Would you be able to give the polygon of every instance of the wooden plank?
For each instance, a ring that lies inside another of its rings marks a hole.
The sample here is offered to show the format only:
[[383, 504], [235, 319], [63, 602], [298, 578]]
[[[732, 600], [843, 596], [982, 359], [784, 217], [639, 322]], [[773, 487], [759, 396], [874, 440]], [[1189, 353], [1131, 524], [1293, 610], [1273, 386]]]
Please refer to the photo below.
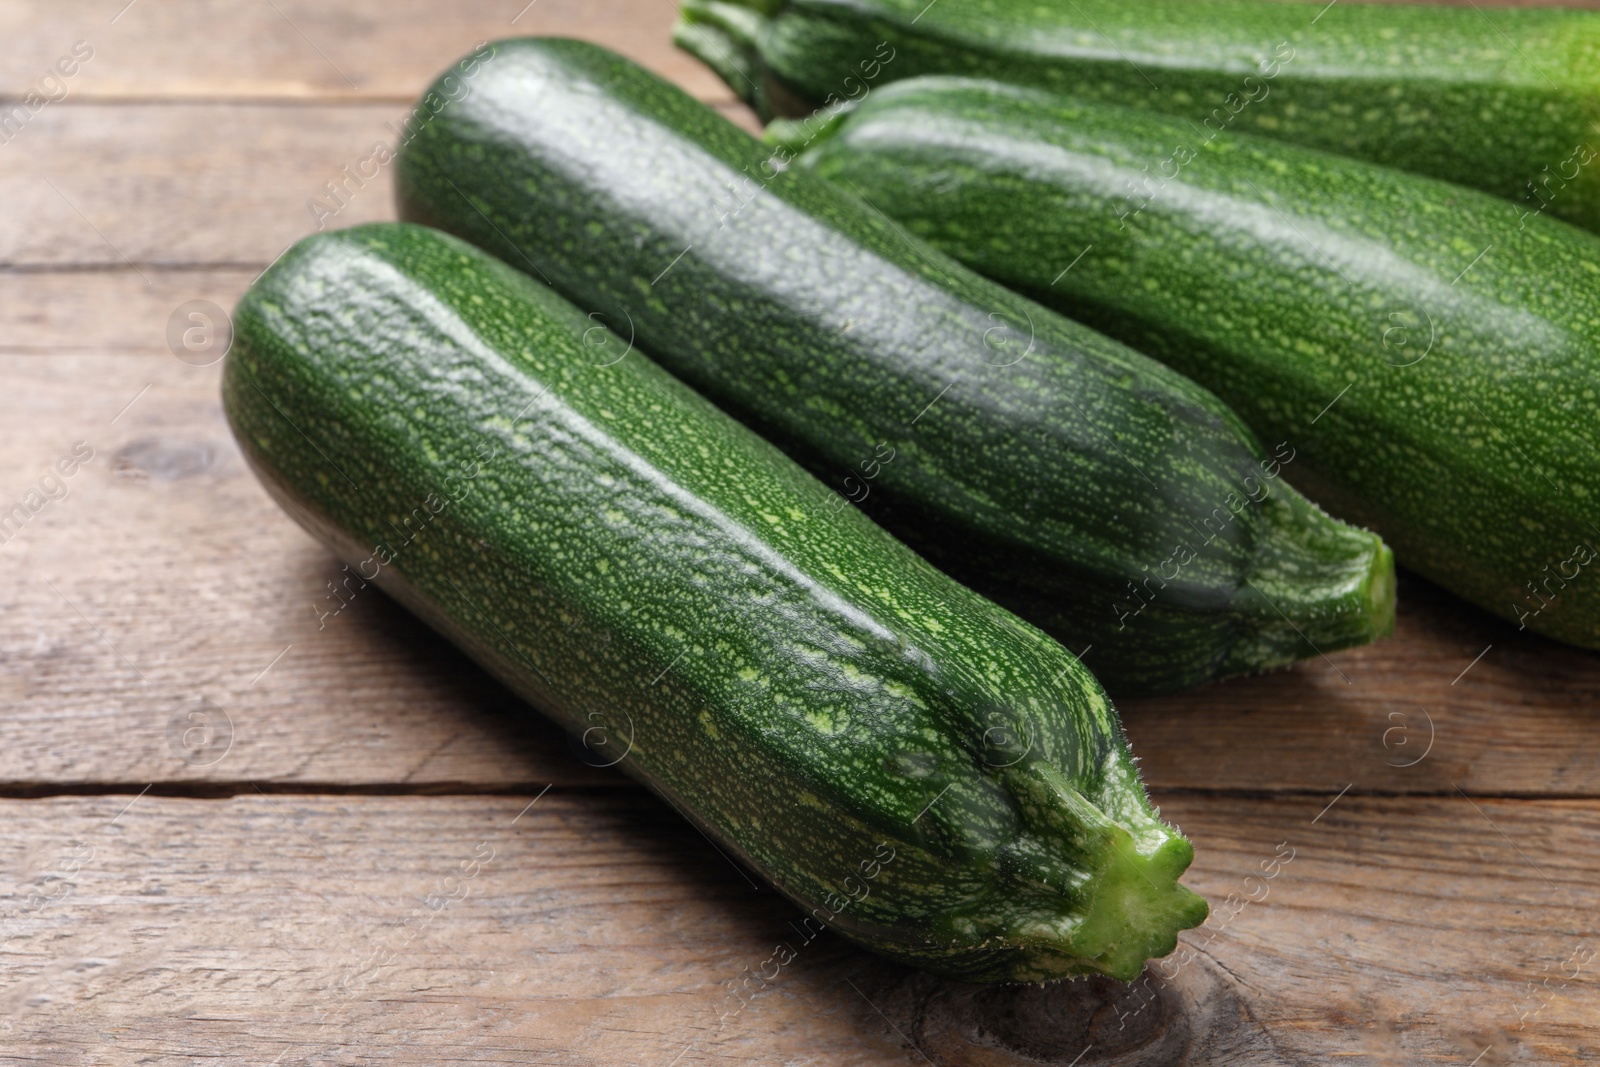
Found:
[[1290, 671], [1226, 681], [1171, 698], [1123, 702], [1119, 708], [1147, 779], [1163, 787], [1330, 791], [1348, 787], [1358, 792], [1451, 794], [1457, 789], [1493, 795], [1535, 794], [1600, 795], [1600, 748], [1593, 727], [1593, 710], [1600, 701], [1600, 656], [1535, 635], [1472, 607], [1428, 582], [1401, 571], [1397, 634], [1372, 645], [1302, 662]]
[[[390, 123], [402, 120], [405, 108], [386, 104], [320, 106], [176, 104], [163, 106], [81, 106], [43, 111], [5, 151], [26, 147], [26, 161], [0, 172], [0, 196], [17, 208], [0, 227], [0, 266], [30, 265], [147, 268], [152, 265], [242, 265], [262, 268], [294, 241], [323, 225], [333, 228], [393, 217], [391, 166], [379, 166], [375, 146], [399, 143]], [[347, 182], [338, 200], [325, 189], [329, 182]], [[332, 215], [313, 212], [313, 201]]]
[[[84, 440], [96, 454], [1, 550], [11, 561], [0, 573], [0, 650], [12, 661], [0, 679], [0, 782], [19, 787], [51, 782], [274, 782], [508, 789], [551, 781], [616, 782], [577, 764], [561, 738], [382, 596], [362, 591], [337, 615], [327, 588], [340, 569], [261, 492], [233, 445], [216, 397], [219, 366], [191, 366], [165, 351], [166, 317], [191, 298], [230, 305], [250, 274], [153, 273], [154, 288], [125, 271], [12, 275], [13, 299], [0, 312], [0, 336], [16, 338], [21, 348], [0, 356], [0, 422], [12, 431], [0, 439], [0, 512], [25, 499], [55, 461]], [[1402, 585], [1399, 635], [1387, 641], [1262, 677], [1234, 680], [1164, 700], [1126, 703], [1123, 712], [1147, 779], [1159, 789], [1432, 793], [1600, 795], [1600, 734], [1588, 727], [1600, 689], [1600, 657], [1538, 638], [1470, 609], [1421, 581]], [[226, 760], [184, 762], [166, 733], [170, 717], [201, 698], [227, 709], [235, 736]], [[81, 319], [84, 351], [55, 349]]]
[[[344, 578], [334, 561], [278, 512], [243, 466], [220, 413], [217, 366], [196, 367], [162, 355], [0, 356], [0, 419], [14, 430], [0, 446], [4, 513], [21, 504], [26, 521], [0, 529], [7, 564], [0, 572], [0, 697], [8, 711], [0, 720], [0, 780], [11, 783], [278, 779], [353, 784], [409, 781], [423, 787], [605, 781], [570, 755], [563, 737], [374, 590], [350, 586], [337, 598], [327, 584]], [[203, 703], [223, 733], [194, 752], [188, 716]], [[142, 293], [124, 327], [137, 328], [145, 345], [158, 318]], [[93, 454], [67, 479], [51, 472], [76, 449]], [[129, 276], [82, 278], [127, 285]]]
[[[0, 801], [0, 853], [5, 859], [0, 975], [9, 1062], [55, 1065], [200, 1059], [247, 1063], [517, 1063], [695, 1065], [710, 1063], [1176, 1065], [1593, 1063], [1600, 1036], [1595, 980], [1600, 804], [1346, 797], [1315, 821], [1324, 798], [1275, 801], [1183, 797], [1167, 804], [1199, 846], [1191, 881], [1218, 904], [1213, 921], [1183, 938], [1185, 949], [1132, 986], [1100, 980], [992, 990], [937, 981], [850, 947], [829, 934], [798, 944], [796, 909], [768, 889], [755, 890], [686, 823], [642, 792], [532, 797], [238, 797], [211, 801], [129, 796]], [[787, 966], [764, 965], [781, 943], [794, 951]]]
[[[432, 3], [419, 0], [354, 0], [334, 5], [298, 0], [218, 4], [201, 0], [69, 0], [44, 6], [13, 0], [0, 5], [0, 37], [8, 46], [0, 56], [0, 95], [15, 99], [38, 87], [47, 72], [81, 40], [94, 54], [64, 81], [68, 96], [57, 107], [84, 100], [172, 98], [260, 98], [409, 101], [416, 98], [439, 73], [482, 41], [522, 35], [571, 36], [597, 40], [710, 100], [731, 100], [731, 94], [707, 69], [669, 43], [677, 5], [670, 0], [481, 0]], [[52, 81], [42, 87], [52, 95], [61, 94]]]
[[[390, 104], [304, 106], [185, 104], [163, 105], [86, 105], [43, 111], [5, 151], [26, 147], [26, 157], [9, 155], [0, 176], [0, 199], [11, 208], [0, 222], [0, 267], [93, 267], [149, 271], [150, 266], [265, 266], [292, 242], [312, 232], [394, 217], [392, 171], [386, 152], [402, 142], [396, 130], [407, 109]], [[750, 127], [747, 111], [730, 106], [723, 112]]]
[[[0, 304], [0, 355], [94, 354], [98, 355], [129, 354], [170, 357], [172, 350], [166, 334], [177, 310], [191, 301], [206, 301], [227, 313], [261, 268], [191, 270], [147, 269], [142, 272], [121, 265], [106, 269], [25, 271], [0, 274], [9, 299]], [[183, 347], [183, 330], [196, 324], [178, 313], [179, 343]], [[199, 363], [211, 358], [207, 351], [196, 351], [188, 357]], [[188, 340], [202, 347], [209, 338], [193, 334]], [[57, 414], [71, 417], [75, 412], [70, 406]], [[32, 432], [41, 434], [48, 423], [42, 422]]]

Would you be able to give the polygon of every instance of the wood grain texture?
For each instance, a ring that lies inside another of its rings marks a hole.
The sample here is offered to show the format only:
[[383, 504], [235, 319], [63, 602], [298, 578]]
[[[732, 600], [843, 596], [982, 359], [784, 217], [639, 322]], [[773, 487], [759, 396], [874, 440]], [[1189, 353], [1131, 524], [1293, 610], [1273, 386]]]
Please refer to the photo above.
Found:
[[1302, 662], [1288, 671], [1218, 683], [1180, 696], [1124, 703], [1120, 709], [1147, 779], [1162, 787], [1320, 791], [1350, 788], [1359, 792], [1449, 794], [1458, 788], [1482, 795], [1600, 795], [1600, 656], [1525, 632], [1466, 604], [1423, 579], [1401, 571], [1397, 633], [1373, 645]]
[[[538, 797], [270, 797], [251, 792], [219, 801], [126, 796], [0, 802], [0, 852], [6, 867], [0, 996], [8, 1062], [41, 1064], [230, 1062], [320, 1064], [437, 1062], [692, 1065], [711, 1063], [1057, 1065], [1469, 1064], [1592, 1064], [1599, 1028], [1592, 1013], [1595, 887], [1586, 874], [1600, 864], [1600, 804], [1346, 798], [1312, 824], [1324, 802], [1180, 797], [1166, 806], [1200, 846], [1192, 881], [1220, 903], [1212, 923], [1188, 934], [1179, 954], [1132, 985], [1099, 980], [989, 989], [946, 983], [877, 960], [828, 934], [803, 942], [793, 906], [747, 879], [665, 806], [633, 790]], [[781, 943], [795, 955], [784, 967], [766, 963]], [[1495, 826], [1525, 843], [1526, 860], [1506, 845]], [[1540, 839], [1559, 820], [1562, 840]]]
[[[152, 266], [245, 265], [259, 270], [318, 223], [309, 205], [315, 199], [336, 213], [323, 218], [329, 228], [393, 217], [391, 177], [386, 166], [373, 181], [347, 180], [341, 167], [359, 168], [380, 143], [393, 147], [400, 139], [387, 122], [402, 122], [407, 108], [389, 104], [294, 106], [176, 103], [162, 106], [85, 105], [45, 109], [1, 151], [13, 165], [0, 170], [0, 195], [31, 223], [0, 228], [0, 266], [58, 266], [142, 269]], [[324, 183], [349, 181], [341, 201], [330, 198]]]
[[37, 87], [43, 75], [80, 40], [95, 53], [67, 82], [67, 100], [238, 99], [412, 101], [436, 74], [482, 41], [527, 34], [594, 38], [711, 102], [733, 99], [720, 80], [669, 43], [677, 5], [671, 0], [476, 0], [360, 0], [335, 4], [301, 0], [72, 0], [46, 5], [10, 0], [0, 4], [0, 96], [14, 99]]
[[[293, 105], [182, 103], [154, 106], [88, 104], [45, 109], [9, 143], [0, 146], [0, 200], [29, 224], [0, 226], [0, 269], [80, 268], [128, 269], [153, 286], [151, 267], [248, 267], [253, 275], [308, 232], [394, 218], [391, 166], [385, 153], [400, 145], [407, 106], [390, 104]], [[730, 104], [723, 112], [749, 127], [749, 112]]]
[[[174, 358], [165, 333], [176, 308], [192, 300], [207, 300], [227, 312], [261, 268], [138, 271], [122, 265], [113, 268], [57, 269], [0, 273], [6, 297], [0, 304], [0, 355], [80, 354], [160, 356], [169, 361]], [[55, 412], [55, 422], [76, 417], [90, 407], [88, 398]], [[18, 445], [31, 436], [18, 430], [13, 439]], [[202, 351], [191, 358], [203, 363], [211, 354]], [[53, 422], [42, 419], [35, 436]]]

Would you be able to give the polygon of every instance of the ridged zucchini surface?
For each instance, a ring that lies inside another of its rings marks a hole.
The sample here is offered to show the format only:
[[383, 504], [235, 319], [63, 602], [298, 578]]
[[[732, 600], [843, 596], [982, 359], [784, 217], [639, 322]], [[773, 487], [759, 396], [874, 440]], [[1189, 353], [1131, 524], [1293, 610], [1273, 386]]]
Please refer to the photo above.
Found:
[[864, 946], [938, 972], [979, 981], [1038, 980], [1094, 970], [1128, 979], [1205, 916], [1205, 902], [1176, 883], [1193, 852], [1149, 807], [1113, 708], [1089, 672], [1061, 645], [938, 572], [854, 509], [819, 511], [829, 492], [774, 448], [700, 398], [546, 288], [448, 235], [405, 224], [377, 224], [305, 238], [265, 273], [240, 301], [222, 392], [228, 419], [250, 465], [282, 506], [366, 579], [398, 598], [528, 700], [652, 789], [805, 910], [808, 929], [833, 928]]
[[914, 239], [856, 196], [800, 170], [700, 102], [621, 57], [584, 42], [526, 38], [492, 44], [468, 94], [416, 132], [396, 162], [401, 216], [461, 235], [544, 281], [799, 460], [840, 493], [824, 509], [859, 505], [941, 568], [1072, 646], [1115, 696], [1166, 692], [1371, 640], [1393, 626], [1392, 558], [1376, 536], [1333, 521], [1291, 489], [1293, 446], [1265, 449], [1217, 397], [1158, 363], [980, 277]]

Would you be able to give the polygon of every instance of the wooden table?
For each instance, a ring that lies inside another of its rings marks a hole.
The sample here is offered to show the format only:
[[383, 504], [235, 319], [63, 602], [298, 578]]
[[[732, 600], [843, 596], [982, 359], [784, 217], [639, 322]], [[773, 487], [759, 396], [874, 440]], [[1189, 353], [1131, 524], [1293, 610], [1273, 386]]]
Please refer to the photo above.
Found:
[[[43, 5], [0, 3], [0, 86], [12, 108], [33, 88], [58, 97], [0, 135], [0, 477], [0, 514], [22, 504], [26, 518], [0, 544], [0, 1062], [39, 1064], [779, 1064], [1561, 1064], [1600, 1061], [1600, 659], [1520, 633], [1415, 580], [1404, 580], [1398, 635], [1377, 646], [1123, 710], [1153, 795], [1198, 850], [1188, 882], [1214, 901], [1214, 918], [1132, 987], [1101, 980], [1002, 990], [952, 986], [882, 962], [825, 934], [743, 1007], [726, 990], [795, 936], [796, 909], [734, 867], [670, 810], [617, 774], [579, 762], [563, 737], [374, 590], [329, 615], [336, 563], [272, 505], [243, 466], [219, 412], [216, 351], [168, 344], [198, 300], [228, 308], [258, 271], [332, 205], [325, 182], [346, 184], [332, 226], [392, 217], [388, 174], [349, 183], [433, 74], [478, 41], [523, 31], [588, 36], [618, 48], [749, 124], [720, 82], [669, 45], [670, 0], [478, 0], [471, 2], [97, 0]], [[80, 41], [73, 77], [40, 82]], [[78, 450], [71, 478], [48, 473]]]

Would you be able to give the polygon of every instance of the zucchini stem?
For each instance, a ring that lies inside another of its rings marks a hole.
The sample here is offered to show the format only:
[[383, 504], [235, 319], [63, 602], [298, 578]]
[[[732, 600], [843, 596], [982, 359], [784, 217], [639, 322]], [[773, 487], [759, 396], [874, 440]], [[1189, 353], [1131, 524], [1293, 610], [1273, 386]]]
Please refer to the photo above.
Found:
[[[1031, 760], [1006, 774], [1030, 832], [1048, 849], [1062, 853], [1062, 859], [1088, 876], [1075, 879], [1073, 907], [1056, 922], [1041, 922], [1036, 918], [1010, 935], [1021, 943], [1035, 942], [1084, 960], [1083, 967], [1127, 981], [1137, 977], [1147, 960], [1172, 952], [1179, 931], [1199, 925], [1209, 913], [1205, 900], [1177, 882], [1193, 858], [1193, 847], [1180, 833], [1152, 818], [1125, 825], [1105, 804], [1081, 792], [1061, 770], [1045, 760]], [[1135, 775], [1117, 773], [1122, 764], [1111, 764], [1107, 789], [1139, 788]], [[1054, 879], [1054, 871], [1039, 870], [1040, 880]], [[1077, 831], [1063, 835], [1064, 826]]]
[[1296, 660], [1370, 642], [1392, 633], [1395, 622], [1395, 572], [1392, 552], [1374, 532], [1328, 520], [1319, 507], [1284, 483], [1262, 506], [1266, 521], [1264, 536], [1257, 549], [1258, 566], [1238, 592], [1235, 606], [1249, 624], [1240, 628], [1247, 637], [1231, 648], [1223, 674], [1262, 671], [1290, 664]]

